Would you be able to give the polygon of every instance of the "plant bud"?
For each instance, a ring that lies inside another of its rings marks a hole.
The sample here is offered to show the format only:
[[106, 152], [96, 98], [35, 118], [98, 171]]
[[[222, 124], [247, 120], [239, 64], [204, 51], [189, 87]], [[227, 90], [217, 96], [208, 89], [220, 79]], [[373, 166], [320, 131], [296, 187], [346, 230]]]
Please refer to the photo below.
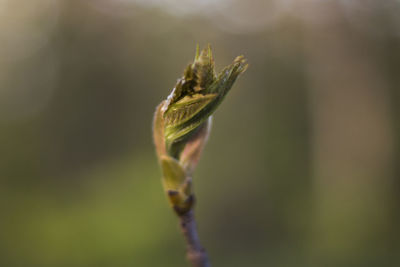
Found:
[[163, 184], [172, 205], [177, 213], [184, 213], [191, 209], [193, 202], [193, 195], [191, 183], [191, 175], [200, 157], [201, 153], [209, 135], [213, 113], [229, 91], [238, 76], [246, 70], [248, 66], [243, 56], [239, 56], [230, 65], [225, 67], [217, 76], [214, 69], [214, 62], [210, 46], [200, 52], [197, 46], [195, 61], [185, 69], [183, 77], [178, 80], [176, 85], [167, 99], [161, 102], [156, 111], [153, 124], [153, 135], [157, 153], [163, 172]]

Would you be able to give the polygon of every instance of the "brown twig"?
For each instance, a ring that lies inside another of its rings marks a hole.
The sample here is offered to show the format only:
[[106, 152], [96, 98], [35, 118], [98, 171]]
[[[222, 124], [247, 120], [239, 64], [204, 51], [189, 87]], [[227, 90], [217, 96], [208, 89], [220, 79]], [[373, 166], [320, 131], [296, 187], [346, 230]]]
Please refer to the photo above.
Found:
[[208, 258], [207, 254], [204, 248], [201, 246], [197, 232], [193, 209], [192, 209], [187, 212], [179, 215], [180, 223], [180, 227], [186, 242], [187, 246], [187, 258], [190, 263], [192, 267], [211, 267]]

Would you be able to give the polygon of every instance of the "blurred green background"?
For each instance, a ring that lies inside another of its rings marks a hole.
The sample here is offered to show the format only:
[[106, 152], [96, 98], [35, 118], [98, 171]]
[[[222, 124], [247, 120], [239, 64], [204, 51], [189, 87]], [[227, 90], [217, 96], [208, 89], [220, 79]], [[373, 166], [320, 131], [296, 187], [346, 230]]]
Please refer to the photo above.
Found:
[[215, 267], [264, 266], [284, 267], [359, 266], [400, 266], [400, 178], [400, 120], [400, 2], [395, 0], [379, 1], [280, 0], [256, 1], [222, 0], [214, 1], [146, 0], [38, 0], [34, 1], [0, 0], [0, 267], [155, 266], [186, 266], [183, 239], [162, 190], [159, 171], [151, 137], [151, 120], [156, 105], [168, 95], [186, 65], [193, 59], [196, 45], [212, 45], [218, 71], [242, 53], [247, 58], [251, 67], [238, 81], [215, 115], [211, 137], [194, 176], [198, 204], [196, 210], [201, 238]]

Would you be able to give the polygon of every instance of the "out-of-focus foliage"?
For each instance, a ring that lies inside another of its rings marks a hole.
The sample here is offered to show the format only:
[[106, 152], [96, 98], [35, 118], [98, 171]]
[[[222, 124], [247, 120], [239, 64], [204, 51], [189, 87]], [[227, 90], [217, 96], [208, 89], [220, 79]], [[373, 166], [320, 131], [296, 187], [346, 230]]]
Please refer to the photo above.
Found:
[[400, 3], [394, 0], [382, 1], [241, 1], [231, 0], [209, 1], [164, 1], [112, 1], [46, 0], [28, 1], [0, 0], [0, 266], [185, 266], [183, 242], [177, 232], [176, 219], [170, 211], [160, 184], [160, 174], [151, 138], [151, 124], [154, 108], [171, 90], [193, 52], [194, 45], [211, 43], [218, 58], [216, 69], [229, 64], [237, 54], [244, 54], [252, 66], [237, 83], [217, 112], [212, 135], [193, 179], [199, 202], [197, 207], [199, 231], [214, 266], [353, 266], [399, 266], [400, 180], [399, 118], [400, 58]]

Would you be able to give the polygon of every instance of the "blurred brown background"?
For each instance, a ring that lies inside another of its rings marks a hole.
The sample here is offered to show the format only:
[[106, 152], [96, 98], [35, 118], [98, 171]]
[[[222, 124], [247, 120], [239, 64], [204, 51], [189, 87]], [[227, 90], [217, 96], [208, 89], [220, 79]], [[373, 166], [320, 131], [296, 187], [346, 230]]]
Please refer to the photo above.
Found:
[[179, 233], [176, 219], [169, 208], [161, 187], [160, 174], [151, 139], [151, 119], [156, 105], [167, 96], [186, 65], [193, 59], [196, 44], [213, 46], [217, 69], [230, 63], [236, 55], [245, 54], [251, 66], [238, 81], [215, 115], [212, 134], [194, 178], [198, 200], [197, 213], [200, 235], [215, 267], [233, 266], [382, 267], [400, 266], [399, 226], [400, 194], [399, 140], [400, 134], [400, 2], [395, 0], [375, 1], [284, 0], [254, 1], [224, 0], [215, 1], [149, 0], [38, 0], [34, 1], [0, 0], [0, 266], [10, 267], [133, 266], [185, 266], [183, 239]]

